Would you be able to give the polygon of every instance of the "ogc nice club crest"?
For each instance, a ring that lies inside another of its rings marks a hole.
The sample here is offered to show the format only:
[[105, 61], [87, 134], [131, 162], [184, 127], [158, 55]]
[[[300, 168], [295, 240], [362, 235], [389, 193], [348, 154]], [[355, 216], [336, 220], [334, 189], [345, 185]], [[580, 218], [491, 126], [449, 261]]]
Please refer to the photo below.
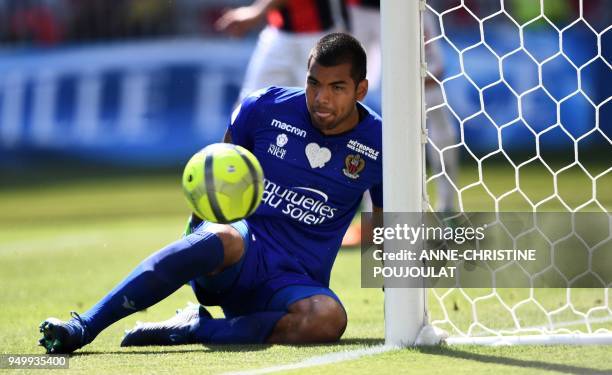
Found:
[[364, 169], [365, 165], [365, 161], [360, 155], [357, 154], [353, 155], [348, 155], [345, 159], [345, 167], [343, 170], [344, 175], [352, 179], [356, 179], [359, 178], [359, 173]]

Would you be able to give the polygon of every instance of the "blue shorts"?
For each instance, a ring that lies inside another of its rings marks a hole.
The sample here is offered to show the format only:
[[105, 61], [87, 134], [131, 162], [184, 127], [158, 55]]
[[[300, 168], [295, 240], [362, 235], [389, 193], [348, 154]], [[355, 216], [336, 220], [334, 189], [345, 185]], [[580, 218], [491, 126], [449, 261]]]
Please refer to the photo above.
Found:
[[[203, 276], [192, 280], [190, 284], [199, 302], [203, 305], [212, 306], [217, 305], [222, 307], [226, 317], [240, 316], [260, 311], [287, 311], [290, 305], [300, 300], [316, 295], [326, 295], [334, 299], [342, 306], [340, 299], [332, 290], [302, 273], [288, 272], [281, 270], [272, 270], [266, 267], [262, 246], [254, 239], [245, 220], [229, 224], [238, 231], [244, 240], [244, 253], [241, 259], [235, 264], [227, 268], [222, 272], [213, 276]], [[193, 231], [205, 231], [211, 223], [203, 222]]]

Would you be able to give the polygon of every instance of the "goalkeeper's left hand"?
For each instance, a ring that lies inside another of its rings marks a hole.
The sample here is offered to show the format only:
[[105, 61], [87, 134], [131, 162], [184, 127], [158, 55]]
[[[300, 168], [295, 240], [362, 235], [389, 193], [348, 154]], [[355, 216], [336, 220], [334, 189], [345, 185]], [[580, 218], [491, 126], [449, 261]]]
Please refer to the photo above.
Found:
[[193, 231], [202, 221], [201, 219], [194, 214], [191, 214], [187, 222], [185, 229], [183, 233], [183, 237], [193, 233]]

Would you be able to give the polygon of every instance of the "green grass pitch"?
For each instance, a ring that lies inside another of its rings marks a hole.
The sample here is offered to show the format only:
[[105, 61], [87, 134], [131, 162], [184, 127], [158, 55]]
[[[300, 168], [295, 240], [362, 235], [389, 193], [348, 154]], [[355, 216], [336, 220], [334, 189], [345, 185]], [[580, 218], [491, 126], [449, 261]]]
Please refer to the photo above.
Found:
[[[62, 180], [61, 176], [36, 187], [25, 184], [0, 184], [0, 344], [2, 353], [42, 353], [42, 348], [36, 346], [39, 336], [37, 325], [49, 315], [66, 319], [70, 310], [85, 311], [125, 276], [144, 257], [179, 236], [183, 228], [187, 209], [179, 186], [180, 173], [173, 174], [121, 176]], [[343, 300], [349, 315], [349, 325], [341, 343], [330, 345], [289, 346], [214, 346], [192, 345], [172, 347], [119, 348], [123, 332], [139, 321], [165, 320], [189, 301], [196, 301], [190, 290], [186, 286], [151, 309], [135, 314], [111, 326], [91, 344], [71, 357], [69, 373], [215, 373], [255, 369], [298, 362], [316, 356], [366, 347], [384, 343], [383, 294], [379, 289], [360, 289], [360, 255], [358, 249], [342, 249], [332, 275], [332, 287]], [[449, 373], [460, 374], [487, 373], [526, 374], [537, 373], [583, 373], [590, 374], [612, 372], [612, 348], [608, 346], [566, 346], [488, 347], [461, 346], [398, 350], [340, 363], [302, 369], [294, 372], [321, 373]], [[533, 179], [525, 179], [531, 183], [530, 194], [546, 194], [549, 184], [533, 184]], [[483, 200], [468, 191], [465, 198], [474, 209]], [[612, 188], [598, 199], [610, 210], [612, 199]], [[498, 175], [484, 175], [485, 180], [504, 182], [505, 174], [501, 170]], [[458, 320], [467, 307], [458, 300]], [[589, 305], [597, 296], [587, 295], [583, 303]], [[582, 180], [576, 176], [565, 190]], [[491, 189], [504, 189], [504, 183], [496, 183]], [[213, 309], [213, 314], [218, 316], [221, 311]], [[497, 316], [493, 308], [490, 316]]]

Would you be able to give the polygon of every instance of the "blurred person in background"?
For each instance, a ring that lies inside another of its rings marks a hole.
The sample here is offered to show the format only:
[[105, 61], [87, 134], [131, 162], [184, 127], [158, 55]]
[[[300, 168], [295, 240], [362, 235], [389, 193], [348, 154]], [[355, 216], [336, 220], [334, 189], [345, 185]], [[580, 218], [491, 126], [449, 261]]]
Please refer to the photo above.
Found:
[[[381, 113], [381, 64], [380, 11], [380, 0], [347, 0], [349, 18], [351, 26], [351, 31], [354, 37], [361, 42], [368, 56], [367, 76], [369, 84], [368, 94], [365, 100], [367, 104], [379, 113]], [[355, 222], [348, 229], [343, 239], [342, 245], [348, 247], [358, 246], [361, 242], [361, 222]], [[366, 192], [362, 200], [362, 206], [361, 208], [363, 212], [372, 212], [370, 193]]]
[[[380, 86], [381, 74], [380, 0], [349, 0], [349, 12], [353, 35], [363, 43], [368, 56], [368, 80], [373, 90]], [[456, 181], [458, 169], [458, 155], [456, 148], [444, 151], [444, 168], [446, 176], [437, 177], [437, 187], [436, 212], [451, 212], [456, 210], [455, 199], [455, 190], [450, 181]], [[457, 137], [456, 130], [443, 107], [427, 112], [427, 127], [430, 140], [439, 150], [457, 143]], [[427, 68], [431, 76], [442, 78], [444, 68], [442, 52], [437, 44], [431, 43], [425, 47]], [[425, 80], [425, 100], [427, 108], [445, 103], [441, 88], [429, 75]], [[442, 163], [441, 154], [429, 142], [426, 147], [429, 164], [432, 176], [438, 174], [442, 171]], [[438, 21], [433, 18], [429, 12], [425, 12], [423, 18], [424, 38], [425, 42], [440, 33], [436, 26]], [[343, 241], [343, 246], [358, 246], [361, 241], [361, 223], [354, 223], [348, 230]], [[369, 199], [365, 198], [362, 209], [365, 213], [372, 210], [368, 205]], [[380, 92], [373, 94], [380, 96]]]
[[[368, 99], [373, 96], [373, 92], [380, 88], [381, 76], [381, 45], [380, 30], [381, 26], [380, 19], [380, 0], [347, 0], [349, 17], [353, 36], [362, 43], [368, 55], [368, 63], [367, 72], [369, 84], [369, 92]], [[378, 99], [378, 106], [380, 106], [380, 97]], [[374, 94], [380, 96], [380, 91]]]
[[263, 24], [265, 19], [267, 23], [259, 35], [257, 44], [249, 62], [239, 97], [239, 103], [251, 92], [270, 85], [286, 86], [304, 86], [303, 62], [307, 60], [311, 48], [325, 33], [334, 30], [339, 31], [347, 29], [348, 16], [346, 6], [342, 0], [255, 0], [251, 5], [227, 10], [215, 23], [215, 29], [235, 37], [241, 37]]

